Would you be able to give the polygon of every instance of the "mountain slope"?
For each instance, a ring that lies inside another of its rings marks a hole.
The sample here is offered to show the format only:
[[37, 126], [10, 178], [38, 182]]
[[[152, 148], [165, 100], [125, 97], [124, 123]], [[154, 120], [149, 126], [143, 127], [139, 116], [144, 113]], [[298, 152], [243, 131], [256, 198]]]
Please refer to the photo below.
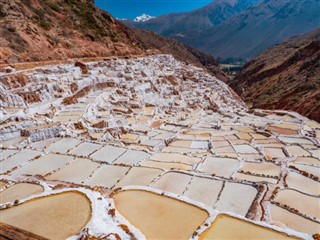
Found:
[[[94, 4], [94, 0], [84, 0], [80, 1], [72, 0], [5, 0], [0, 3], [0, 64], [9, 64], [21, 62], [30, 62], [52, 60], [63, 60], [71, 58], [97, 57], [114, 56], [137, 55], [146, 54], [147, 50], [158, 49], [161, 53], [161, 48], [166, 45], [167, 47], [165, 52], [173, 55], [181, 60], [192, 62], [199, 66], [206, 66], [211, 72], [223, 75], [214, 58], [203, 53], [192, 49], [182, 44], [179, 44], [179, 56], [174, 48], [171, 52], [172, 40], [167, 39], [146, 31], [138, 31], [130, 29], [112, 17], [109, 13], [99, 10]], [[148, 38], [156, 39], [157, 44], [147, 45]], [[222, 80], [226, 80], [225, 76]]]
[[199, 36], [187, 36], [179, 40], [212, 54], [217, 57], [232, 57], [251, 58], [262, 52], [265, 49], [275, 44], [280, 42], [289, 37], [311, 31], [320, 26], [320, 0], [265, 0], [260, 3], [253, 6], [242, 13], [224, 22], [220, 25], [209, 29]]
[[193, 32], [198, 32], [219, 24], [228, 19], [236, 15], [246, 9], [259, 0], [216, 0], [202, 8], [193, 11], [181, 13], [176, 13], [164, 15], [150, 20], [142, 23], [138, 23], [131, 21], [124, 21], [125, 24], [131, 27], [153, 31], [161, 34], [165, 36], [169, 36], [174, 38], [176, 36], [184, 36], [192, 33]]
[[116, 54], [122, 55], [130, 53], [135, 54], [143, 53], [128, 37], [128, 31], [124, 26], [116, 21], [106, 12], [98, 11], [95, 7], [93, 1], [55, 0], [46, 1], [36, 0], [5, 0], [1, 5], [3, 16], [0, 21], [1, 31], [1, 62], [39, 61], [56, 59], [100, 56]]
[[229, 85], [247, 102], [252, 104], [253, 108], [276, 109], [283, 109], [295, 111], [310, 118], [320, 122], [320, 28], [308, 34], [290, 39], [269, 49], [255, 59], [246, 64], [242, 70]]

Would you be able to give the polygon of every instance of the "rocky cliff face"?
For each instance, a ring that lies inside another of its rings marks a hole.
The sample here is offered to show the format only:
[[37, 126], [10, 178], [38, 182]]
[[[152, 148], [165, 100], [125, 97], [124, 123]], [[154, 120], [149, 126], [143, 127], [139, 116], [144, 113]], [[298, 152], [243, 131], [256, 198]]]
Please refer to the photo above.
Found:
[[266, 51], [255, 59], [246, 64], [238, 76], [230, 82], [230, 86], [255, 108], [274, 109], [285, 109], [295, 111], [320, 122], [320, 29], [306, 35], [290, 39]]
[[[93, 0], [83, 0], [79, 1], [69, 0], [50, 0], [46, 1], [36, 0], [5, 0], [0, 3], [0, 64], [10, 64], [22, 62], [33, 62], [53, 60], [65, 60], [71, 58], [88, 58], [112, 56], [143, 55], [149, 50], [154, 49], [161, 52], [163, 46], [166, 46], [166, 52], [178, 54], [172, 46], [172, 41], [158, 36], [146, 31], [136, 31], [128, 28], [113, 18], [109, 13], [102, 11], [95, 7]], [[189, 61], [195, 63], [199, 66], [208, 65], [210, 70], [214, 69], [213, 73], [223, 74], [220, 70], [214, 58], [180, 44], [178, 50], [184, 54], [180, 57], [185, 61]], [[157, 44], [148, 45], [144, 39], [150, 39], [149, 35]], [[203, 58], [207, 58], [203, 65]]]

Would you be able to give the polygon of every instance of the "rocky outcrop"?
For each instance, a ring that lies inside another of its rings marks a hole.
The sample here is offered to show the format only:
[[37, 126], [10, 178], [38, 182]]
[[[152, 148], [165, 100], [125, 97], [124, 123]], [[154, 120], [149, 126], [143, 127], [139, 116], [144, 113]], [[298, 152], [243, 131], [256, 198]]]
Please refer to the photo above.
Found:
[[88, 74], [88, 69], [86, 65], [86, 64], [83, 63], [79, 61], [78, 60], [75, 64], [75, 67], [79, 67], [81, 70], [82, 74]]
[[16, 88], [18, 88], [26, 86], [28, 79], [25, 75], [21, 74], [13, 74], [5, 77], [1, 77], [0, 80], [0, 82], [7, 87], [11, 89]]
[[268, 50], [244, 66], [240, 73], [229, 84], [244, 100], [255, 108], [274, 109], [282, 109], [296, 111], [303, 115], [315, 120], [320, 121], [320, 82], [319, 78], [320, 74], [320, 29], [303, 36], [293, 38]]

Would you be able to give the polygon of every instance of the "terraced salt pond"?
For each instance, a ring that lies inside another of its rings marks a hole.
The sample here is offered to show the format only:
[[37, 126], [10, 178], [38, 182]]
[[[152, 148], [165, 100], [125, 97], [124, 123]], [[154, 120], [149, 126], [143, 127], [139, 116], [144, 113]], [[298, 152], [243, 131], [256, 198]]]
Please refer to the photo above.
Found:
[[92, 177], [88, 179], [85, 183], [85, 184], [93, 187], [94, 186], [100, 186], [104, 187], [111, 188], [121, 179], [126, 175], [130, 168], [128, 167], [124, 167], [108, 165], [105, 165], [98, 169], [93, 173]]
[[217, 181], [210, 179], [206, 178], [194, 177], [191, 181], [189, 186], [187, 188], [184, 193], [184, 195], [195, 201], [197, 201], [205, 204], [208, 206], [214, 206], [214, 205], [218, 199], [219, 194], [222, 188], [223, 182], [221, 181]]
[[164, 191], [175, 193], [175, 194], [180, 195], [182, 194], [191, 180], [192, 178], [192, 176], [185, 174], [178, 173], [174, 172], [170, 172], [163, 175], [154, 185], [153, 183], [153, 187], [160, 189]]
[[245, 180], [251, 182], [266, 182], [276, 184], [278, 181], [278, 179], [266, 177], [262, 177], [248, 174], [237, 173], [233, 175], [233, 178], [239, 180]]
[[227, 178], [231, 176], [238, 168], [240, 163], [237, 159], [227, 158], [218, 158], [210, 157], [206, 159], [205, 160], [198, 168], [199, 171], [214, 174], [218, 176], [222, 176]]
[[284, 226], [303, 232], [308, 233], [312, 235], [318, 233], [319, 233], [319, 223], [309, 220], [303, 217], [293, 213], [281, 207], [271, 204], [270, 207], [271, 219], [276, 223], [280, 223], [284, 224]]
[[195, 157], [191, 157], [187, 155], [185, 155], [174, 153], [156, 153], [151, 156], [151, 159], [156, 161], [173, 162], [177, 162], [187, 164], [195, 164], [200, 162], [201, 160], [201, 158]]
[[[31, 216], [62, 230], [61, 239], [77, 233], [76, 239], [87, 239], [105, 237], [112, 239], [144, 239], [143, 233], [156, 239], [196, 238], [203, 231], [218, 238], [262, 238], [281, 239], [288, 234], [311, 240], [313, 234], [320, 232], [319, 209], [320, 125], [298, 114], [284, 111], [248, 110], [246, 106], [228, 87], [201, 69], [179, 62], [166, 54], [128, 59], [113, 59], [88, 63], [89, 74], [82, 75], [80, 69], [71, 65], [47, 66], [20, 72], [28, 79], [24, 91], [37, 88], [42, 100], [36, 103], [23, 102], [25, 108], [5, 107], [0, 109], [0, 179], [1, 197], [8, 203], [0, 205], [1, 212], [21, 211], [13, 209], [24, 209], [16, 223], [28, 230], [48, 236], [54, 232], [44, 232], [46, 228], [37, 229], [25, 220], [29, 206], [33, 211]], [[76, 84], [80, 91], [85, 87], [84, 95], [79, 98], [72, 95]], [[8, 90], [19, 98], [19, 89]], [[64, 224], [64, 217], [69, 228], [60, 227], [58, 223]], [[16, 81], [14, 71], [7, 76]], [[71, 211], [60, 207], [66, 202]], [[56, 193], [73, 190], [75, 194]], [[66, 212], [65, 216], [60, 215], [60, 208]], [[174, 79], [177, 84], [173, 85], [168, 79]], [[273, 227], [286, 233], [277, 233]], [[83, 228], [92, 214], [91, 221]], [[88, 203], [87, 196], [93, 204]]]
[[275, 176], [275, 177], [279, 176], [280, 172], [280, 167], [272, 163], [260, 163], [244, 162], [242, 168], [241, 166], [241, 170], [245, 172], [249, 172], [254, 174], [263, 175]]
[[37, 184], [25, 183], [19, 183], [12, 185], [7, 188], [1, 192], [0, 193], [0, 204], [8, 203], [9, 202], [14, 203], [12, 202], [18, 201], [18, 202], [23, 199], [30, 197], [34, 195], [38, 195], [44, 191], [43, 187]]
[[215, 239], [219, 240], [223, 239], [252, 240], [260, 239], [260, 240], [264, 239], [266, 240], [271, 239], [284, 240], [295, 239], [299, 239], [297, 238], [288, 236], [288, 235], [273, 230], [267, 229], [264, 227], [229, 216], [223, 214], [219, 214], [215, 219], [210, 228], [200, 235], [199, 239], [202, 240], [211, 239]]
[[76, 146], [81, 143], [79, 140], [71, 138], [64, 138], [50, 145], [47, 149], [47, 151], [62, 153], [64, 153], [68, 152], [68, 151]]
[[77, 158], [72, 162], [68, 165], [60, 170], [52, 174], [45, 179], [50, 180], [57, 180], [76, 183], [81, 183], [89, 177], [94, 171], [95, 170], [100, 167], [100, 164], [90, 161], [92, 160], [81, 158]]
[[188, 170], [192, 170], [192, 166], [190, 165], [179, 163], [161, 162], [155, 161], [151, 161], [145, 160], [147, 161], [144, 161], [139, 165], [154, 168], [158, 168], [168, 170], [173, 169]]
[[311, 179], [300, 174], [295, 172], [289, 172], [288, 176], [286, 177], [286, 181], [289, 187], [295, 189], [296, 189], [302, 192], [316, 196], [319, 196], [320, 194], [319, 182]]
[[194, 206], [169, 197], [158, 195], [154, 193], [143, 191], [128, 190], [128, 191], [121, 192], [115, 195], [114, 199], [116, 208], [125, 218], [129, 220], [131, 224], [140, 229], [147, 239], [189, 239], [190, 237], [198, 226], [202, 225], [209, 215], [206, 211]]
[[[218, 203], [216, 207], [219, 210], [224, 211], [228, 211], [236, 213], [240, 215], [245, 216], [247, 213], [252, 204], [252, 203], [256, 196], [258, 192], [257, 191], [254, 187], [248, 185], [242, 184], [231, 183], [227, 182], [225, 184]], [[247, 194], [243, 194], [244, 191]]]
[[275, 198], [274, 201], [281, 204], [286, 205], [292, 208], [299, 209], [300, 212], [316, 218], [320, 219], [320, 211], [314, 211], [314, 209], [320, 209], [320, 198], [314, 196], [310, 196], [305, 194], [300, 193], [300, 192], [288, 189], [287, 189], [280, 191]]
[[71, 162], [74, 158], [71, 156], [62, 155], [56, 154], [50, 154], [43, 156], [38, 159], [35, 160], [26, 165], [25, 165], [18, 169], [13, 172], [14, 175], [34, 175], [36, 174], [45, 175], [64, 166], [65, 165], [69, 162]]
[[7, 149], [5, 150], [1, 150], [0, 153], [0, 161], [1, 161], [8, 158], [10, 156], [16, 153], [17, 151], [18, 150], [13, 150]]
[[7, 209], [0, 210], [1, 217], [1, 221], [7, 224], [29, 231], [41, 236], [51, 239], [65, 239], [79, 233], [91, 218], [91, 204], [86, 196], [78, 192], [65, 192], [35, 199]]
[[130, 169], [130, 170], [116, 185], [116, 187], [121, 187], [134, 185], [147, 186], [156, 178], [161, 175], [163, 171], [159, 169], [146, 168], [140, 167], [134, 167]]
[[41, 154], [41, 153], [42, 152], [33, 150], [27, 149], [26, 149], [8, 158], [2, 162], [1, 161], [1, 166], [0, 173], [3, 173], [11, 169], [16, 166], [19, 166], [24, 164], [28, 161]]
[[7, 184], [6, 182], [0, 181], [0, 189], [4, 188]]

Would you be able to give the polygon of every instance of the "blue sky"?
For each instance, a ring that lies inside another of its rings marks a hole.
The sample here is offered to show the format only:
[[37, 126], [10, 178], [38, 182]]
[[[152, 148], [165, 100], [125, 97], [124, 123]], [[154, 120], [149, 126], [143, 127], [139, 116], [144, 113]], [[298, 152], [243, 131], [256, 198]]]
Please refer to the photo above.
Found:
[[211, 0], [95, 0], [96, 5], [102, 9], [107, 11], [111, 13], [114, 17], [119, 18], [126, 18], [131, 19], [142, 14], [142, 13], [146, 13], [153, 16], [157, 16], [169, 13], [176, 12], [181, 12], [188, 11], [202, 7], [213, 1]]

